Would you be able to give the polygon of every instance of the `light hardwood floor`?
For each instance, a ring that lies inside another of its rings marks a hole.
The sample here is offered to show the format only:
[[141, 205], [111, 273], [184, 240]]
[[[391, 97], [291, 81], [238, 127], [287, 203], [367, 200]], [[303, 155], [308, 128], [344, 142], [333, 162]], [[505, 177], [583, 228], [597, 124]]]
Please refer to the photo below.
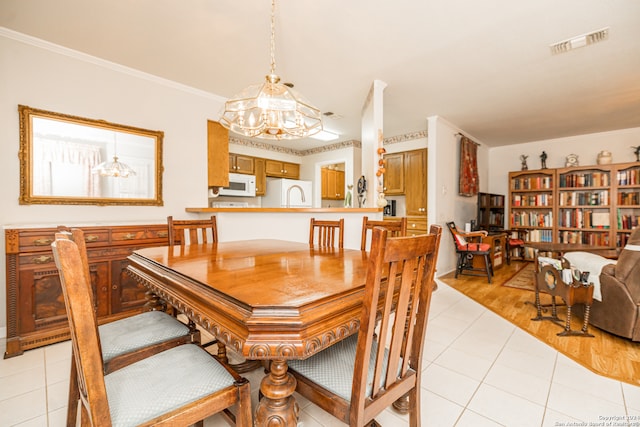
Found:
[[[553, 347], [560, 352], [591, 370], [614, 379], [636, 385], [640, 385], [640, 344], [610, 334], [589, 325], [589, 332], [595, 336], [593, 338], [577, 337], [560, 337], [555, 334], [562, 331], [562, 327], [550, 321], [531, 321], [536, 315], [535, 306], [529, 303], [534, 302], [534, 292], [501, 286], [527, 264], [523, 261], [512, 261], [510, 266], [505, 264], [502, 268], [496, 269], [492, 284], [488, 284], [486, 278], [460, 275], [455, 280], [453, 272], [438, 278], [467, 296]], [[581, 329], [582, 317], [572, 316], [572, 329]], [[560, 306], [557, 313], [561, 319], [565, 319], [566, 308]], [[549, 295], [542, 295], [542, 303], [550, 302]]]

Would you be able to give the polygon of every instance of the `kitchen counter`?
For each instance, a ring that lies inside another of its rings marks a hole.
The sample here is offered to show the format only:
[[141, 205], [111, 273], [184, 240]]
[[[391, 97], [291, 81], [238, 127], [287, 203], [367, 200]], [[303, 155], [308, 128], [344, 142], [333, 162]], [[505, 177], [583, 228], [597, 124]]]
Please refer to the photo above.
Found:
[[200, 217], [215, 215], [218, 228], [218, 236], [220, 241], [263, 239], [278, 239], [308, 243], [310, 219], [314, 218], [318, 220], [333, 220], [344, 219], [344, 247], [350, 249], [359, 249], [363, 217], [378, 220], [382, 219], [382, 208], [267, 208], [247, 207], [226, 207], [202, 208], [185, 208], [186, 212], [196, 214]]
[[204, 208], [185, 208], [185, 212], [198, 213], [234, 212], [239, 213], [248, 213], [252, 212], [257, 213], [379, 213], [384, 210], [381, 208], [310, 208], [270, 208], [248, 207], [227, 207], [223, 208], [219, 207], [213, 208], [202, 207]]

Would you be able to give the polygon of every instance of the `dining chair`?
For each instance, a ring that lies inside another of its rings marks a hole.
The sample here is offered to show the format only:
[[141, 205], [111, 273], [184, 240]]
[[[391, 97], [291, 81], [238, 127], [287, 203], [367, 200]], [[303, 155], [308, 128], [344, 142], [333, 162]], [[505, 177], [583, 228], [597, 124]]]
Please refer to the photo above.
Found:
[[179, 244], [183, 246], [188, 244], [203, 243], [215, 243], [218, 241], [216, 217], [213, 214], [210, 218], [206, 219], [178, 220], [174, 220], [172, 215], [167, 217], [169, 241], [170, 245]]
[[391, 237], [402, 237], [406, 236], [407, 226], [407, 218], [403, 217], [391, 220], [392, 219], [382, 220], [369, 220], [367, 216], [363, 216], [361, 244], [361, 251], [366, 251], [367, 236], [371, 231], [376, 226], [385, 228], [391, 232]]
[[[447, 222], [446, 224], [451, 233], [458, 257], [455, 274], [455, 278], [463, 274], [477, 276], [486, 276], [489, 284], [491, 283], [493, 272], [493, 264], [490, 258], [491, 254], [491, 246], [487, 243], [482, 243], [482, 238], [487, 236], [488, 232], [483, 230], [471, 232], [462, 232], [458, 230], [454, 222]], [[484, 262], [484, 268], [476, 267], [473, 266], [473, 260], [475, 256], [479, 256], [483, 258]]]
[[[87, 274], [88, 265], [77, 244], [66, 236], [57, 235], [52, 245], [54, 259], [59, 272], [72, 341], [72, 355], [75, 362], [81, 402], [81, 426], [190, 425], [196, 423], [202, 427], [204, 418], [219, 412], [239, 426], [251, 426], [250, 383], [194, 343], [180, 345], [150, 356], [109, 373], [105, 372], [101, 337], [93, 308], [91, 292]], [[228, 411], [229, 407], [237, 404], [236, 416]]]
[[359, 332], [304, 360], [289, 360], [289, 370], [297, 381], [297, 392], [326, 411], [351, 426], [363, 426], [373, 421], [376, 416], [395, 401], [406, 395], [409, 399], [409, 415], [410, 427], [420, 426], [420, 397], [423, 349], [432, 291], [432, 284], [442, 227], [432, 226], [434, 233], [407, 237], [391, 238], [388, 230], [377, 226], [373, 229], [372, 242], [368, 263]]
[[[217, 225], [216, 218], [213, 214], [210, 218], [206, 219], [174, 220], [172, 215], [167, 217], [169, 245], [176, 245], [185, 246], [189, 244], [199, 244], [214, 243], [218, 242]], [[223, 361], [227, 362], [226, 348], [219, 344], [218, 349], [218, 355]], [[209, 341], [200, 345], [203, 347], [208, 347], [219, 343], [215, 338]], [[195, 329], [196, 325], [190, 319], [188, 323], [190, 328]]]
[[[200, 332], [194, 328], [190, 328], [167, 313], [159, 311], [149, 311], [98, 326], [98, 332], [100, 336], [104, 372], [107, 374], [149, 356], [182, 344], [200, 342]], [[84, 234], [83, 230], [74, 227], [69, 231], [61, 231], [55, 234], [57, 238], [73, 240], [78, 248], [84, 269], [84, 284], [88, 286], [92, 300], [91, 307], [95, 307]], [[76, 427], [78, 402], [80, 395], [78, 384], [75, 360], [72, 355], [71, 365], [67, 412], [67, 427]]]
[[[337, 220], [316, 220], [315, 218], [311, 218], [310, 223], [310, 229], [309, 244], [313, 246], [315, 244], [321, 247], [334, 247], [343, 248], [344, 232], [344, 218]], [[316, 241], [316, 234], [317, 236], [317, 244]]]

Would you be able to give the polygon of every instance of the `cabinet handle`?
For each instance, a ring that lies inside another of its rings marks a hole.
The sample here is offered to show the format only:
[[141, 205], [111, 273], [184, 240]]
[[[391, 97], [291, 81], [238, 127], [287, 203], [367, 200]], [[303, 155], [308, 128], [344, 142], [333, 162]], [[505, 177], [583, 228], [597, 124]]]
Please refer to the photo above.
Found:
[[159, 231], [158, 233], [157, 231], [157, 236], [161, 238], [168, 237], [168, 232], [163, 231]]
[[412, 226], [410, 227], [415, 228], [416, 226], [416, 224], [414, 223], [410, 225]]
[[95, 235], [89, 235], [85, 237], [85, 242], [90, 243], [95, 242], [99, 240], [99, 236]]
[[50, 256], [43, 255], [38, 257], [32, 258], [33, 263], [36, 264], [44, 264], [49, 263], [53, 261], [53, 257], [51, 256]]
[[136, 238], [136, 234], [132, 233], [127, 233], [129, 234], [123, 235], [123, 239], [126, 240], [132, 240]]
[[46, 246], [50, 245], [53, 241], [52, 239], [42, 238], [43, 239], [38, 239], [34, 241], [33, 242], [34, 246]]
[[116, 285], [112, 285], [112, 289], [115, 290], [119, 289], [118, 288], [118, 286]]

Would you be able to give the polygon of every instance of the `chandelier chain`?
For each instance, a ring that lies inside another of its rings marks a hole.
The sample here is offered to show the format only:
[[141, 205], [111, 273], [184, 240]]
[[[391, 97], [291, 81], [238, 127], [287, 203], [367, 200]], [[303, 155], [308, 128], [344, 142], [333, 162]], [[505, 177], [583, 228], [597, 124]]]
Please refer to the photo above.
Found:
[[271, 26], [270, 49], [270, 70], [271, 68], [270, 74], [275, 74], [275, 67], [276, 69], [275, 62], [275, 0], [272, 0], [271, 5], [271, 20], [270, 24]]

